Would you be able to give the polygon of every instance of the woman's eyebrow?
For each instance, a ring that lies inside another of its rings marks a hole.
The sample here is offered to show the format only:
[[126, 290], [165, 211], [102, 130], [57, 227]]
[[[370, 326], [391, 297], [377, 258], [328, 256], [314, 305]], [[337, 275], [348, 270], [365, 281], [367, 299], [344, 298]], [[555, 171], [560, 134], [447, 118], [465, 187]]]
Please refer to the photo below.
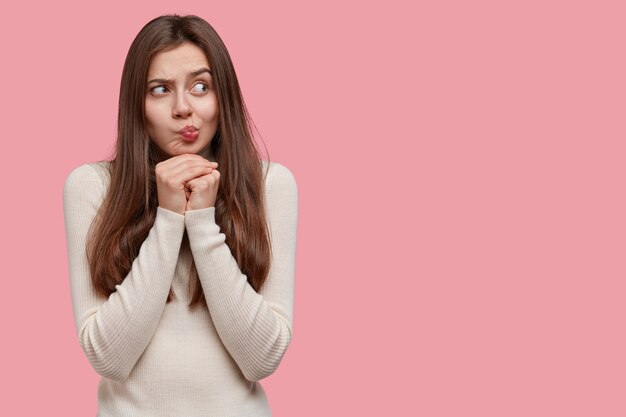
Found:
[[[212, 75], [212, 71], [208, 68], [200, 68], [200, 69], [190, 72], [188, 78], [194, 77], [205, 72], [207, 72]], [[168, 83], [173, 80], [171, 80], [159, 78], [160, 79], [153, 79], [149, 81], [148, 80], [148, 84], [153, 83], [151, 82]]]

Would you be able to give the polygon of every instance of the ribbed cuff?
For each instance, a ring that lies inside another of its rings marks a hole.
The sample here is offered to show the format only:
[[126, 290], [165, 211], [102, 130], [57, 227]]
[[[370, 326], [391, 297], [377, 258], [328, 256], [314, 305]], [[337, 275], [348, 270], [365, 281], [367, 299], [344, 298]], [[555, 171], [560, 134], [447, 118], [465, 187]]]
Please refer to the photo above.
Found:
[[188, 231], [191, 229], [196, 229], [201, 226], [205, 226], [215, 224], [215, 207], [202, 208], [204, 209], [191, 210], [185, 211], [184, 221]]
[[[172, 233], [172, 234], [184, 231], [185, 227], [185, 216], [180, 214], [158, 206], [156, 215], [155, 220], [155, 225], [157, 225], [158, 229], [166, 232], [166, 236]], [[182, 238], [182, 232], [181, 234], [181, 240]]]

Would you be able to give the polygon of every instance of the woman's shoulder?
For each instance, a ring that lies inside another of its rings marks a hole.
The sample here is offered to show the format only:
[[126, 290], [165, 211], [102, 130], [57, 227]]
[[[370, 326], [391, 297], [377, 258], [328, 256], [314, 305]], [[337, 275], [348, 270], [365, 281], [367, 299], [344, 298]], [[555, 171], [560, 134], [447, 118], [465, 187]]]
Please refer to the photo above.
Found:
[[84, 163], [71, 169], [65, 180], [65, 188], [77, 188], [84, 192], [94, 192], [98, 189], [102, 190], [105, 189], [109, 182], [110, 177], [109, 172], [110, 161], [102, 160], [104, 161], [100, 161]]
[[266, 188], [268, 192], [284, 190], [289, 190], [297, 193], [297, 186], [294, 174], [292, 172], [287, 166], [279, 162], [262, 160], [263, 168], [266, 175]]

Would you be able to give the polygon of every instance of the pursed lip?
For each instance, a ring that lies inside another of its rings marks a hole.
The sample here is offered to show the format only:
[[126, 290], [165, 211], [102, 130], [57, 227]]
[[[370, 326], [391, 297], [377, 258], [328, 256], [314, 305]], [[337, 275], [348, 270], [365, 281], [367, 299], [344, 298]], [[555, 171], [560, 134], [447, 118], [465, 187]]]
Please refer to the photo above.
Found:
[[181, 134], [189, 132], [194, 132], [198, 130], [197, 128], [192, 125], [189, 125], [182, 129], [177, 132]]

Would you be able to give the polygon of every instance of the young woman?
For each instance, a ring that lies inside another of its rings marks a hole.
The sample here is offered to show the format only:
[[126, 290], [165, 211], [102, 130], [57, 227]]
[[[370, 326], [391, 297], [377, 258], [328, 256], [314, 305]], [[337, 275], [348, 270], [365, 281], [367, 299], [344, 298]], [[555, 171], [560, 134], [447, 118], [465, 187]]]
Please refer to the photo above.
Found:
[[251, 125], [230, 57], [220, 37], [207, 22], [196, 16], [163, 15], [149, 22], [134, 39], [124, 65], [120, 92], [117, 145], [111, 160], [83, 164], [70, 171], [64, 186], [64, 212], [68, 249], [71, 296], [79, 344], [96, 372], [102, 376], [98, 388], [98, 417], [121, 416], [271, 416], [268, 400], [259, 381], [276, 371], [292, 339], [297, 213], [297, 188], [293, 174], [282, 164], [261, 160], [252, 140]]

